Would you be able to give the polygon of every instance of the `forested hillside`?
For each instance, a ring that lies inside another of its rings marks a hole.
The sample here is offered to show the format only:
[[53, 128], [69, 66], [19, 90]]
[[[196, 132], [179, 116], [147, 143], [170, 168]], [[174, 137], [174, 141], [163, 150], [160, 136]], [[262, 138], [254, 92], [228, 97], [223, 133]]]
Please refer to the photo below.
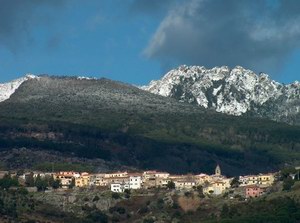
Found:
[[273, 170], [286, 163], [291, 163], [295, 164], [300, 157], [300, 127], [292, 126], [262, 119], [229, 116], [209, 110], [205, 110], [193, 105], [178, 102], [174, 99], [158, 96], [129, 85], [105, 79], [93, 80], [70, 78], [41, 77], [24, 82], [12, 96], [9, 100], [0, 103], [0, 144], [1, 150], [24, 147], [37, 150], [58, 151], [70, 156], [84, 157], [92, 159], [99, 158], [109, 161], [145, 169], [152, 168], [170, 171], [175, 173], [186, 172], [211, 172], [216, 163], [220, 163], [226, 174], [233, 175], [237, 174]]

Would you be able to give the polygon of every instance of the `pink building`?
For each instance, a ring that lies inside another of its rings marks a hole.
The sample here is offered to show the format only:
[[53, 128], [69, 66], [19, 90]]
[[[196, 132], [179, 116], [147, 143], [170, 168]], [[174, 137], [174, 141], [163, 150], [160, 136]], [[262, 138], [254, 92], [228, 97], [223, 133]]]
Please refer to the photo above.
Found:
[[264, 189], [260, 187], [257, 185], [248, 185], [250, 186], [246, 186], [245, 189], [246, 198], [254, 197], [258, 197], [262, 195], [264, 193]]

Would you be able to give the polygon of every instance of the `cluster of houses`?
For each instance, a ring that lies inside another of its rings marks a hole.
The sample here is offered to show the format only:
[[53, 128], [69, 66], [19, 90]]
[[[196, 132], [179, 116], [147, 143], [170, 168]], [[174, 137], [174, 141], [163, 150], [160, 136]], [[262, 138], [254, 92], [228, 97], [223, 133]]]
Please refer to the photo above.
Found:
[[[154, 188], [169, 188], [171, 183], [176, 190], [191, 190], [201, 186], [204, 194], [215, 195], [219, 195], [223, 194], [231, 188], [233, 179], [222, 175], [220, 166], [218, 164], [215, 170], [215, 174], [211, 175], [203, 174], [194, 175], [190, 174], [186, 175], [172, 175], [166, 172], [154, 171], [156, 170], [132, 173], [126, 171], [122, 172], [104, 173], [89, 174], [85, 172], [81, 173], [71, 171], [67, 171], [55, 173], [49, 173], [33, 172], [33, 178], [38, 176], [42, 177], [51, 176], [55, 180], [59, 180], [61, 188], [65, 189], [70, 188], [71, 183], [76, 187], [82, 188], [83, 187], [104, 187], [109, 189], [114, 192], [121, 193], [127, 190], [149, 189]], [[267, 173], [269, 174], [264, 174], [245, 176], [239, 176], [237, 187], [242, 188], [245, 197], [258, 197], [265, 193], [265, 192], [275, 181], [275, 173]], [[25, 180], [27, 175], [25, 174], [19, 177]]]

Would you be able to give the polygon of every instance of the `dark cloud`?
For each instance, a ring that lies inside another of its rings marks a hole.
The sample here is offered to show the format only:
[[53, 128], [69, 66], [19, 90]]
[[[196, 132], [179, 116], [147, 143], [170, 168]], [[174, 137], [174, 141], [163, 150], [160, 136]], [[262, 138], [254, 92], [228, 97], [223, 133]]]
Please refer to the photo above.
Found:
[[193, 0], [189, 0], [179, 6], [176, 6], [171, 9], [161, 23], [145, 51], [145, 55], [151, 59], [155, 59], [161, 62], [163, 66], [178, 64], [188, 64], [203, 65], [208, 67], [226, 65], [232, 66], [241, 65], [259, 71], [274, 72], [281, 67], [287, 57], [296, 49], [300, 47], [300, 1], [292, 0], [279, 0], [275, 1], [265, 0]]
[[59, 9], [63, 4], [65, 0], [0, 0], [0, 45], [8, 48], [14, 52], [16, 52], [21, 45], [26, 44], [32, 41], [31, 31], [34, 26], [42, 23], [46, 26], [49, 21], [50, 23], [50, 18], [46, 17], [47, 16], [38, 12], [43, 7], [47, 7], [53, 9]]

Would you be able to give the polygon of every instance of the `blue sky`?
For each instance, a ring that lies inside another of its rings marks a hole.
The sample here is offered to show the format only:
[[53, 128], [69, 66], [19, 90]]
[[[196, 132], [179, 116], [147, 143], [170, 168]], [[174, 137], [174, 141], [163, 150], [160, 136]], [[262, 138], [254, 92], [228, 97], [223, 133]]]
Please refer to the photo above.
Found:
[[[232, 0], [227, 1], [228, 5], [224, 5], [224, 1], [212, 0], [208, 3], [198, 0], [167, 0], [163, 1], [153, 0], [91, 0], [87, 1], [79, 0], [0, 0], [0, 83], [22, 76], [27, 73], [40, 74], [103, 77], [139, 85], [148, 83], [151, 79], [158, 79], [168, 70], [181, 64], [196, 65], [203, 65], [207, 67], [227, 65], [231, 66], [240, 65], [258, 72], [263, 71], [269, 73], [276, 81], [288, 83], [300, 79], [300, 52], [299, 48], [300, 30], [299, 23], [293, 24], [300, 18], [297, 14], [282, 12], [289, 9], [290, 5], [283, 5], [278, 9], [277, 5], [279, 1], [267, 1], [264, 11], [268, 12], [264, 18], [251, 14], [249, 3], [239, 4]], [[245, 23], [237, 22], [246, 8], [249, 16], [241, 19], [247, 21], [248, 27], [247, 31], [240, 29]], [[210, 18], [210, 10], [214, 12], [221, 7], [225, 9], [218, 15], [221, 19]], [[275, 17], [280, 17], [279, 26], [274, 25], [271, 21]], [[235, 11], [224, 13], [230, 5], [230, 9]], [[295, 0], [293, 8], [300, 6]], [[272, 9], [272, 4], [276, 9]]]

